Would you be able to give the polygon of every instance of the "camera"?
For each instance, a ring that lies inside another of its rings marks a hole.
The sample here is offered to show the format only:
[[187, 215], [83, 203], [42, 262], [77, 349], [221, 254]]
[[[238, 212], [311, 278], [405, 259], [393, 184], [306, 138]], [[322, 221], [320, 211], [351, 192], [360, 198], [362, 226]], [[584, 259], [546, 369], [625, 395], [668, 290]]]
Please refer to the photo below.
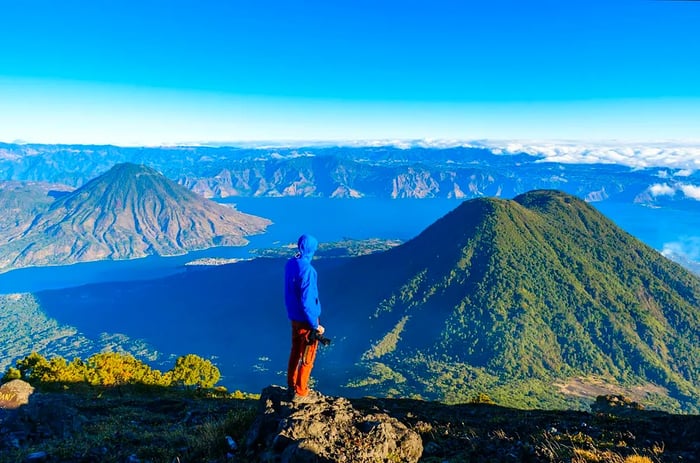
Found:
[[331, 344], [331, 339], [328, 338], [319, 333], [317, 330], [312, 330], [310, 334], [309, 335], [309, 342], [319, 341], [322, 345], [327, 346]]

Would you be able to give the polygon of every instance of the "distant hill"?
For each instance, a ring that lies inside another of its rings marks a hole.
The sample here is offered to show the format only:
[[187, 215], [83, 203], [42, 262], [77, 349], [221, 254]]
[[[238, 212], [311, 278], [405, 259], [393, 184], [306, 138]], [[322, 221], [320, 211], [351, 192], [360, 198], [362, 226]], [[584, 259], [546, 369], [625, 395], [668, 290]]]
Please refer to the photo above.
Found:
[[25, 231], [30, 225], [32, 220], [37, 214], [46, 210], [55, 199], [70, 192], [74, 189], [64, 185], [39, 182], [6, 181], [8, 182], [0, 182], [0, 245]]
[[61, 195], [22, 227], [19, 234], [15, 228], [0, 247], [0, 271], [12, 268], [41, 265], [56, 265], [104, 259], [121, 259], [141, 257], [149, 255], [171, 255], [218, 245], [241, 245], [246, 243], [245, 236], [262, 232], [270, 222], [266, 219], [244, 214], [234, 209], [203, 198], [168, 179], [156, 171], [143, 165], [125, 163], [118, 165], [69, 194]]

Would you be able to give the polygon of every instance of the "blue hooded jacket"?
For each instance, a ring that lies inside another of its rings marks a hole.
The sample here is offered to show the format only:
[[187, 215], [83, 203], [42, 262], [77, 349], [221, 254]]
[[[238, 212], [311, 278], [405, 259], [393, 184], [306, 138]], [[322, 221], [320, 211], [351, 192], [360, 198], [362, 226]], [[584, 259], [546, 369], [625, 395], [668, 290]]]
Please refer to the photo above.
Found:
[[287, 310], [288, 318], [293, 321], [303, 322], [309, 324], [313, 329], [317, 329], [319, 324], [318, 320], [321, 313], [321, 305], [319, 301], [317, 285], [317, 273], [311, 264], [311, 260], [318, 246], [318, 241], [313, 236], [305, 234], [299, 238], [298, 243], [299, 254], [287, 261], [285, 268], [285, 303]]

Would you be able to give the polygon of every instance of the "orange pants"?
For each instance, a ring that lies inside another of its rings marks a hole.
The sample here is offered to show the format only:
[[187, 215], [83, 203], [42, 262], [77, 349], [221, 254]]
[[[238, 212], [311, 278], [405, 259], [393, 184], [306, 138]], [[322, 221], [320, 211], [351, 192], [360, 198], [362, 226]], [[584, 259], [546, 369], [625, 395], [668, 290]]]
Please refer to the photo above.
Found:
[[297, 395], [305, 396], [309, 394], [309, 381], [317, 351], [318, 341], [309, 342], [308, 338], [312, 330], [307, 323], [292, 321], [292, 340], [291, 351], [289, 359], [287, 381], [289, 388], [294, 390]]

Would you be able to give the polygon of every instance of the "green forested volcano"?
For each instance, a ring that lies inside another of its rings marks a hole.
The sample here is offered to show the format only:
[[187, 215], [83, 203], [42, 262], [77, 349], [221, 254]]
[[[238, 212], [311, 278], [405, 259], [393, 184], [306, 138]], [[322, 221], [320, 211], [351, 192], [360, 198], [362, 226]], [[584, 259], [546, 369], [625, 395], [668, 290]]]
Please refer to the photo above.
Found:
[[[626, 233], [584, 201], [557, 191], [533, 191], [510, 200], [478, 199], [465, 202], [405, 245], [381, 254], [356, 259], [341, 269], [346, 278], [333, 278], [333, 299], [343, 312], [356, 314], [354, 330], [370, 334], [372, 346], [354, 355], [361, 356], [360, 369], [351, 385], [381, 393], [422, 394], [455, 401], [482, 390], [521, 404], [549, 401], [566, 382], [574, 378], [593, 378], [611, 384], [624, 385], [670, 397], [684, 409], [697, 410], [700, 388], [700, 279]], [[348, 295], [343, 288], [354, 288], [355, 296]], [[357, 307], [373, 307], [369, 314]]]

